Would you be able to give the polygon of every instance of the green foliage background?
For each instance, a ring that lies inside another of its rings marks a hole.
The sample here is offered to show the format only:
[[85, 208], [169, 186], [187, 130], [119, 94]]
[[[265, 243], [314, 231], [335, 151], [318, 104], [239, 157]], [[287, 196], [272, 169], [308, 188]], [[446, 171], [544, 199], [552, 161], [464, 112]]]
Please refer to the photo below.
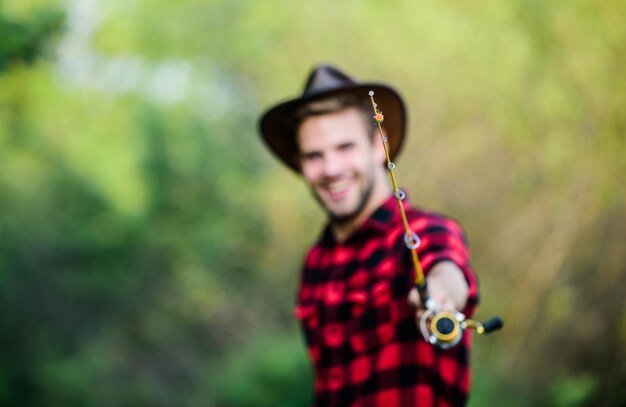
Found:
[[490, 338], [475, 338], [473, 406], [618, 406], [626, 404], [626, 313], [623, 290], [626, 255], [626, 79], [626, 3], [619, 0], [356, 1], [142, 0], [4, 0], [0, 8], [0, 405], [92, 405], [306, 406], [310, 400], [311, 373], [291, 310], [301, 257], [318, 232], [324, 217], [301, 182], [271, 157], [258, 138], [255, 121], [267, 106], [298, 94], [308, 71], [318, 62], [331, 61], [362, 79], [384, 80], [401, 90], [409, 106], [411, 136], [399, 161], [399, 179], [418, 205], [434, 208], [460, 219], [469, 233], [482, 290], [481, 317], [499, 313], [506, 319], [506, 329]]

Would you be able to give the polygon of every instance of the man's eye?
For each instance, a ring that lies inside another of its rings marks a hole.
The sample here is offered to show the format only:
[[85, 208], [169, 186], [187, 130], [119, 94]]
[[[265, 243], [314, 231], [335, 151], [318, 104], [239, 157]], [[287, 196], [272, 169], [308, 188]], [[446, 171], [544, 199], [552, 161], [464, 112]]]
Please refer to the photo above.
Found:
[[320, 153], [307, 153], [303, 154], [303, 159], [306, 160], [310, 161], [313, 160], [318, 159], [322, 156], [321, 155]]
[[355, 146], [353, 145], [355, 144], [351, 143], [340, 144], [339, 149], [342, 151], [346, 151], [351, 149]]

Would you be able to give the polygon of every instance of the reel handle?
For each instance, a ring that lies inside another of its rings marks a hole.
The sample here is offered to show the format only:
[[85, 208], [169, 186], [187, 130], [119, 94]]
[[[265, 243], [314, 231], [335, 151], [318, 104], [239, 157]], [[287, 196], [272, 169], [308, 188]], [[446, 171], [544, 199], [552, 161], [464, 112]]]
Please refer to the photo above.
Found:
[[504, 324], [504, 323], [501, 317], [496, 316], [482, 323], [483, 331], [483, 333], [487, 334], [494, 331], [498, 330], [502, 328]]

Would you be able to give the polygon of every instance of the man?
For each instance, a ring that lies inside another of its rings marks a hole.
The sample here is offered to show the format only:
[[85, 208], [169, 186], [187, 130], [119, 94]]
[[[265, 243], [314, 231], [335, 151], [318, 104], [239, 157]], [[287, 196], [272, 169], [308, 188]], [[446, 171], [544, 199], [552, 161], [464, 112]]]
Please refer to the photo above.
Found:
[[[373, 90], [379, 107], [386, 116], [383, 125], [392, 159], [396, 156], [403, 142], [406, 116], [403, 101], [396, 91], [386, 85], [358, 83], [334, 67], [318, 66], [310, 74], [301, 97], [277, 105], [264, 114], [260, 121], [261, 134], [268, 146], [286, 165], [299, 172], [328, 216], [329, 222], [317, 244], [310, 250], [306, 258], [297, 299], [296, 314], [301, 322], [315, 373], [314, 406], [457, 406], [465, 403], [469, 389], [469, 358], [470, 336], [467, 330], [458, 346], [445, 350], [438, 349], [423, 340], [415, 321], [425, 309], [413, 284], [415, 278], [409, 252], [404, 243], [404, 231], [398, 204], [388, 181], [385, 152], [372, 118], [373, 112], [367, 91]], [[473, 313], [478, 297], [476, 280], [469, 263], [469, 254], [462, 229], [453, 221], [440, 215], [411, 208], [406, 198], [403, 203], [411, 229], [421, 238], [418, 254], [427, 280], [429, 293], [441, 309], [460, 309], [468, 318]]]

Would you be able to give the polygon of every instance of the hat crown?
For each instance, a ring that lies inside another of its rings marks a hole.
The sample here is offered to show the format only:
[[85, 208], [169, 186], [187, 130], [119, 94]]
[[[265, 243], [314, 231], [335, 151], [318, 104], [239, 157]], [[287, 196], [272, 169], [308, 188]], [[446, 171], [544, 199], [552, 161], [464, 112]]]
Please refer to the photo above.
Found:
[[351, 78], [337, 69], [329, 65], [320, 65], [312, 71], [307, 80], [303, 93], [303, 97], [310, 96], [312, 95], [346, 87], [357, 84], [352, 78]]

